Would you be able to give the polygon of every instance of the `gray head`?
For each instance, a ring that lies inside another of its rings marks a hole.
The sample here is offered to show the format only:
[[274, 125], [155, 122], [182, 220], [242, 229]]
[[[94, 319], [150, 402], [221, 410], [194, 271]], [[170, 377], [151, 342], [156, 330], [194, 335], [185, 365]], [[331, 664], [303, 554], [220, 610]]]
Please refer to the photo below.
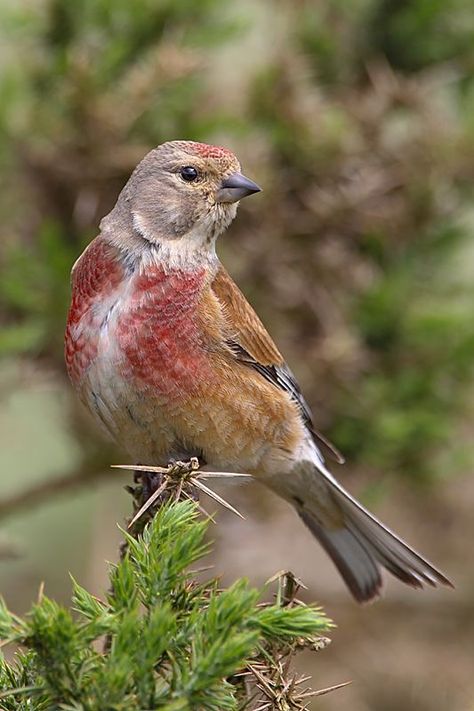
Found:
[[[240, 164], [232, 152], [224, 148], [191, 141], [173, 141], [162, 144], [147, 154], [134, 171], [122, 192], [113, 211], [103, 220], [101, 226], [103, 233], [115, 233], [116, 241], [124, 242], [123, 232], [132, 230], [150, 243], [162, 245], [167, 242], [179, 240], [184, 237], [202, 246], [204, 240], [212, 243], [235, 217], [238, 201], [244, 197], [260, 190], [259, 186], [240, 173]], [[119, 241], [117, 232], [123, 234]]]

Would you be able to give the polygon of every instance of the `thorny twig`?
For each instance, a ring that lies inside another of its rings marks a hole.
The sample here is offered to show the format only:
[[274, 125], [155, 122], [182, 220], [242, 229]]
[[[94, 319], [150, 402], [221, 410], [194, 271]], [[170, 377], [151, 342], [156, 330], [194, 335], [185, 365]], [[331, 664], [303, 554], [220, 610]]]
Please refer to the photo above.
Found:
[[[318, 651], [326, 647], [331, 642], [327, 637], [315, 636], [309, 639], [299, 639], [292, 643], [269, 644], [260, 646], [259, 652], [240, 674], [236, 675], [243, 683], [247, 700], [246, 708], [250, 711], [302, 711], [307, 708], [312, 698], [322, 695], [343, 687], [351, 682], [346, 682], [319, 690], [313, 690], [306, 686], [309, 676], [299, 676], [291, 671], [292, 662], [297, 652], [303, 649], [314, 651]], [[283, 606], [304, 606], [303, 602], [297, 598], [298, 591], [306, 586], [290, 571], [280, 571], [266, 583], [279, 582], [275, 597], [277, 603]]]
[[[219, 478], [223, 479], [234, 478], [246, 478], [250, 476], [243, 473], [221, 472], [207, 472], [199, 470], [199, 460], [193, 456], [188, 462], [178, 461], [170, 464], [166, 467], [139, 465], [113, 465], [113, 468], [128, 469], [134, 469], [137, 479], [142, 473], [142, 487], [140, 492], [135, 492], [142, 501], [128, 525], [132, 529], [139, 519], [160, 500], [188, 498], [197, 500], [198, 491], [201, 491], [238, 516], [243, 519], [242, 514], [223, 498], [203, 483], [202, 479]], [[147, 497], [143, 496], [147, 487], [143, 484], [149, 479], [151, 475], [158, 475], [158, 485], [153, 487], [154, 491]], [[203, 514], [212, 518], [206, 511], [199, 506]], [[137, 497], [134, 498], [137, 504]]]

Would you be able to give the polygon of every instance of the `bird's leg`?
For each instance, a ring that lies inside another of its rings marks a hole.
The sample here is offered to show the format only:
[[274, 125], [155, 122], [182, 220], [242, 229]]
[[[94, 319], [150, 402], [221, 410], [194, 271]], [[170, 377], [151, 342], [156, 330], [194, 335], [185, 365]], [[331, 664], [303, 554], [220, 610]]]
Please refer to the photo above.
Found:
[[[131, 490], [135, 500], [137, 510], [142, 506], [152, 497], [156, 496], [156, 501], [153, 501], [153, 509], [150, 513], [155, 514], [156, 508], [172, 497], [178, 501], [184, 494], [197, 502], [198, 496], [195, 486], [190, 485], [190, 478], [199, 468], [199, 461], [197, 457], [190, 457], [187, 461], [183, 461], [186, 457], [182, 459], [174, 458], [169, 459], [167, 470], [161, 472], [134, 470], [134, 482], [139, 485]], [[163, 488], [157, 497], [156, 493]]]
[[141, 532], [146, 521], [154, 516], [158, 507], [170, 497], [166, 495], [166, 475], [160, 472], [152, 472], [139, 470], [135, 470], [133, 476], [134, 485], [129, 485], [125, 486], [125, 490], [131, 494], [133, 499], [133, 517], [160, 488], [163, 487], [163, 493], [158, 496], [154, 506], [150, 507], [152, 509], [147, 517], [141, 521], [140, 527], [134, 526], [134, 535]]
[[[135, 471], [134, 476], [134, 480], [141, 484], [141, 503], [143, 504], [163, 485], [164, 474], [157, 472], [151, 472]], [[166, 496], [162, 499], [165, 500]], [[160, 501], [157, 502], [159, 505]]]
[[138, 465], [134, 473], [134, 481], [137, 486], [127, 486], [126, 488], [132, 495], [134, 502], [134, 513], [128, 525], [133, 535], [138, 535], [142, 532], [146, 522], [151, 520], [156, 514], [159, 507], [169, 500], [178, 501], [184, 499], [190, 499], [198, 503], [197, 481], [196, 476], [199, 472], [199, 461], [197, 457], [192, 457], [187, 462], [171, 460], [166, 468], [153, 466], [149, 469], [145, 466]]

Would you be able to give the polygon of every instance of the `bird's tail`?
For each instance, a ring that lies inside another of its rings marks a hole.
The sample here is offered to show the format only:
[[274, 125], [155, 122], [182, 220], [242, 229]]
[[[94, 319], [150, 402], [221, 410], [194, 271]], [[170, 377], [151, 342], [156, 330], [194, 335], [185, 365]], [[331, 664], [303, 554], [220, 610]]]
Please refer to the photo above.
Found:
[[[454, 587], [447, 577], [380, 522], [343, 488], [323, 466], [311, 465], [311, 471], [306, 470], [301, 480], [304, 486], [301, 496], [292, 497], [301, 518], [329, 555], [338, 569], [355, 599], [360, 602], [367, 602], [379, 596], [382, 585], [381, 566], [406, 584], [419, 588], [427, 584], [434, 587], [440, 584]], [[308, 474], [313, 480], [310, 484]]]

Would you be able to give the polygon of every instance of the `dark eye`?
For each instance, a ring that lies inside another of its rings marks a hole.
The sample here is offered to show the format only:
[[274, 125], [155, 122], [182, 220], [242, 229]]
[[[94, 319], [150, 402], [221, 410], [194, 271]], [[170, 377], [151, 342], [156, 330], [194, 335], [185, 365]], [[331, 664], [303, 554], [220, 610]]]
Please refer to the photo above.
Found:
[[197, 169], [191, 166], [185, 166], [180, 169], [180, 177], [187, 182], [191, 182], [196, 180], [198, 176], [198, 172]]

